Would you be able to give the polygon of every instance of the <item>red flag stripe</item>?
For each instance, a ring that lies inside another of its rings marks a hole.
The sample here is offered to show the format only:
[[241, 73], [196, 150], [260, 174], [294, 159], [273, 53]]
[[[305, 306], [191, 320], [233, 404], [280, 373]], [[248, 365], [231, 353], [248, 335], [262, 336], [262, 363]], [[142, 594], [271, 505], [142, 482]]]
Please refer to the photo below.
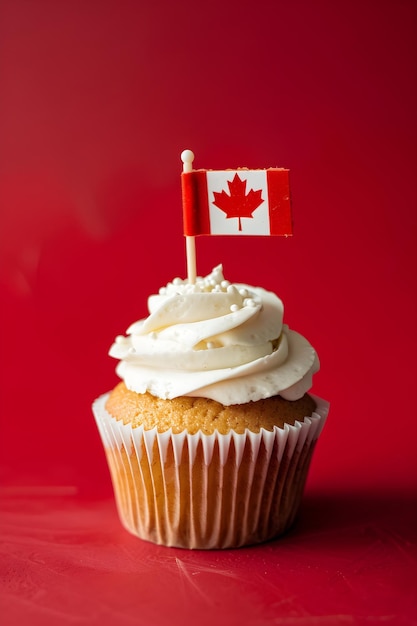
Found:
[[285, 169], [266, 169], [267, 178], [270, 225], [271, 235], [292, 235], [293, 231], [292, 225], [290, 189], [289, 184], [289, 170]]
[[182, 192], [183, 212], [184, 234], [189, 236], [210, 234], [210, 225], [208, 209], [208, 196], [206, 170], [195, 170], [191, 172], [181, 174]]

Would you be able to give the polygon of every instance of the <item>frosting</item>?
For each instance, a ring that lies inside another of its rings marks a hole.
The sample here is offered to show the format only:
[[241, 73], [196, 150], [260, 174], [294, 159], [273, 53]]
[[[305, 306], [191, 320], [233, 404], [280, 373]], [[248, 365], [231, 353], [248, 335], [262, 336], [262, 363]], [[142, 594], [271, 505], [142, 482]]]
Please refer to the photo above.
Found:
[[275, 294], [258, 287], [241, 284], [232, 284], [224, 280], [222, 266], [218, 265], [207, 277], [197, 279], [194, 285], [178, 277], [148, 299], [149, 316], [131, 325], [127, 331], [127, 336], [118, 336], [108, 354], [120, 360], [116, 370], [128, 388], [139, 393], [147, 392], [164, 399], [187, 395], [211, 398], [225, 405], [244, 403], [278, 395], [292, 401], [301, 397], [312, 387], [312, 375], [320, 369], [316, 352], [306, 339], [283, 323], [283, 303]]

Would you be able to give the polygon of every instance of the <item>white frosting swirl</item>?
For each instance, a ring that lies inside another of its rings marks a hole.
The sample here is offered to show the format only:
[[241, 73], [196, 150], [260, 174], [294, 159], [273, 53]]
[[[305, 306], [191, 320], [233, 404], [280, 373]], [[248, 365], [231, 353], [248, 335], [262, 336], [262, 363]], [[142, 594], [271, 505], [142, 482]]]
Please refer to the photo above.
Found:
[[222, 266], [218, 265], [206, 278], [197, 278], [195, 285], [177, 278], [148, 299], [149, 316], [131, 325], [126, 336], [118, 336], [108, 354], [120, 360], [116, 370], [128, 388], [139, 393], [147, 392], [164, 399], [187, 395], [211, 398], [225, 405], [246, 403], [279, 394], [289, 400], [295, 400], [303, 396], [311, 387], [313, 374], [319, 369], [319, 361], [315, 351], [306, 339], [283, 324], [283, 303], [276, 295], [261, 288], [240, 284], [231, 284], [223, 278]]

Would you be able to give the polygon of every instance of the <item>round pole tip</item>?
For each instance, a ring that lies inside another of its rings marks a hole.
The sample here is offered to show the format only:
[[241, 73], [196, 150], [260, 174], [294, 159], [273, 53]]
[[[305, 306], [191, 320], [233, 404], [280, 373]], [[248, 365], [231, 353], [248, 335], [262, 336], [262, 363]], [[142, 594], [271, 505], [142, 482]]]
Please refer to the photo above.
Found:
[[188, 150], [184, 150], [181, 154], [181, 159], [184, 164], [187, 163], [192, 163], [194, 159], [194, 153], [190, 150], [186, 149]]

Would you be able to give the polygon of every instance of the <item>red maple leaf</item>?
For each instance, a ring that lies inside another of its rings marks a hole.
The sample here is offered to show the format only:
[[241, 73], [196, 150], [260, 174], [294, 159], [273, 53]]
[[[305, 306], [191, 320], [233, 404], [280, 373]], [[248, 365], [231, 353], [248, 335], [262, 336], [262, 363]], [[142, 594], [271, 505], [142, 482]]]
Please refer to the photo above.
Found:
[[222, 192], [213, 192], [215, 198], [213, 204], [225, 213], [226, 213], [227, 219], [232, 218], [238, 218], [238, 231], [242, 230], [241, 217], [253, 218], [252, 214], [263, 202], [261, 189], [256, 191], [252, 189], [246, 195], [246, 188], [247, 180], [243, 179], [236, 173], [232, 181], [227, 181], [229, 189], [230, 195], [223, 190]]

